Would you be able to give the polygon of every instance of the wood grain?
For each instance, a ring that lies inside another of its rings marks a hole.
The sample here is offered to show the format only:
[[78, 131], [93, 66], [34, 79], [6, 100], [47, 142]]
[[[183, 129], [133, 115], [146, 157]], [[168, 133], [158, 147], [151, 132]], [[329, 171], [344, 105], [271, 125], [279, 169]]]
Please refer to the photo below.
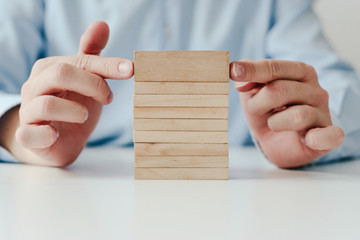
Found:
[[141, 106], [154, 107], [162, 106], [165, 107], [228, 107], [229, 99], [228, 95], [134, 95], [134, 101], [133, 103], [135, 107]]
[[143, 130], [147, 131], [151, 130], [174, 131], [228, 131], [228, 121], [221, 119], [133, 119], [133, 130]]
[[134, 149], [135, 155], [140, 156], [159, 156], [163, 155], [176, 156], [228, 156], [228, 144], [176, 144], [154, 143], [134, 143]]
[[229, 82], [229, 51], [136, 51], [134, 54], [134, 78], [136, 82], [144, 82], [148, 81], [163, 82], [161, 81], [169, 82], [173, 81], [182, 82]]
[[160, 107], [134, 107], [133, 111], [134, 119], [160, 119], [158, 118], [167, 119], [228, 119], [228, 108], [208, 108], [190, 107], [186, 108]]
[[135, 156], [135, 167], [228, 167], [228, 156]]
[[199, 83], [177, 82], [134, 82], [134, 94], [139, 95], [153, 95], [151, 94], [158, 95], [229, 95], [229, 83]]
[[194, 132], [178, 131], [133, 131], [133, 141], [136, 143], [228, 143], [228, 132], [200, 132], [192, 131]]
[[135, 179], [152, 180], [166, 180], [164, 179], [171, 180], [224, 180], [228, 179], [228, 168], [135, 168]]

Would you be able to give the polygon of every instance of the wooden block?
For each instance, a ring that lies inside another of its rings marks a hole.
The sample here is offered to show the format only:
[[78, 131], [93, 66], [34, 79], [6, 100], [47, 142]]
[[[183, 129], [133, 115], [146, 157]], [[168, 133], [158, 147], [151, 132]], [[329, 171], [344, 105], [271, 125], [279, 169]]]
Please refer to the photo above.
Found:
[[194, 132], [176, 131], [134, 131], [133, 138], [134, 142], [139, 143], [228, 143], [228, 132], [200, 132], [192, 131]]
[[143, 130], [147, 131], [151, 130], [174, 131], [228, 131], [228, 121], [221, 119], [133, 119], [133, 130]]
[[229, 95], [229, 83], [199, 83], [177, 82], [134, 82], [134, 94], [139, 95], [151, 95], [153, 94], [158, 95]]
[[134, 78], [136, 82], [145, 82], [149, 81], [162, 82], [169, 82], [173, 81], [182, 82], [229, 82], [229, 51], [135, 51], [134, 55]]
[[135, 107], [141, 106], [154, 107], [160, 106], [167, 107], [228, 107], [229, 99], [228, 95], [134, 95], [134, 103], [133, 103]]
[[177, 180], [224, 180], [228, 179], [228, 168], [135, 168], [135, 179], [162, 180], [164, 179]]
[[228, 144], [176, 144], [154, 143], [134, 143], [134, 150], [136, 156], [159, 156], [163, 155], [174, 156], [228, 156]]
[[228, 119], [228, 107], [222, 108], [203, 108], [191, 107], [183, 108], [161, 107], [134, 107], [133, 111], [134, 119], [157, 119], [161, 118], [166, 119]]
[[135, 167], [228, 167], [228, 156], [135, 156]]

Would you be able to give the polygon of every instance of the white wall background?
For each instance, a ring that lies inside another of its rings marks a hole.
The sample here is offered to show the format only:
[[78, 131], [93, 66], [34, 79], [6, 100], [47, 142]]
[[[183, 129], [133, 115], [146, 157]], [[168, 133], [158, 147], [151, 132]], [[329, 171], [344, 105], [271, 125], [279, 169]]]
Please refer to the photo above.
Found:
[[328, 38], [338, 53], [346, 60], [351, 63], [354, 68], [360, 73], [360, 0], [317, 0], [314, 5], [315, 12], [316, 12], [322, 21], [325, 34]]

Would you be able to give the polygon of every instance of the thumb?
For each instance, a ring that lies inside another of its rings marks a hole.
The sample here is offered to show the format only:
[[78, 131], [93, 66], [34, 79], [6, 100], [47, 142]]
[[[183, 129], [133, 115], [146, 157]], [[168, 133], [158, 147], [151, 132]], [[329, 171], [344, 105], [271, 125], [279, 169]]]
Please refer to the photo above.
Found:
[[102, 21], [98, 21], [93, 23], [87, 28], [85, 32], [80, 39], [79, 50], [78, 54], [81, 55], [85, 54], [96, 55], [100, 55], [101, 52], [105, 47], [107, 43], [109, 36], [109, 28], [108, 24]]

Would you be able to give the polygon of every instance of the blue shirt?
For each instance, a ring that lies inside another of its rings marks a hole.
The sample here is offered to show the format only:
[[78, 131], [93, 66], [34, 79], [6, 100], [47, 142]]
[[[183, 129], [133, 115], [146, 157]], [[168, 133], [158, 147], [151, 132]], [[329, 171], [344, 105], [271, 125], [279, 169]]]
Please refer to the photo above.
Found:
[[[35, 61], [42, 57], [62, 55], [76, 55], [80, 37], [88, 25], [97, 20], [106, 21], [110, 27], [110, 40], [102, 55], [133, 59], [133, 50], [229, 50], [231, 61], [249, 58], [254, 60], [268, 58], [303, 61], [314, 66], [318, 73], [321, 86], [330, 93], [330, 106], [333, 122], [344, 129], [346, 136], [344, 144], [323, 157], [322, 160], [332, 160], [347, 156], [358, 156], [360, 151], [358, 145], [360, 138], [360, 113], [357, 106], [360, 102], [360, 82], [353, 69], [336, 55], [322, 33], [320, 24], [311, 7], [312, 0], [230, 0], [226, 1], [208, 0], [105, 0], [101, 1], [91, 0], [54, 1], [34, 0], [30, 1], [16, 0], [0, 0], [0, 115], [21, 102], [20, 91], [22, 85], [27, 79]], [[113, 103], [109, 106], [105, 106], [99, 122], [89, 141], [89, 145], [105, 143], [124, 146], [132, 144], [132, 106], [133, 80], [117, 81], [109, 80], [109, 84], [115, 94]], [[251, 144], [251, 138], [242, 113], [237, 91], [231, 85], [230, 96], [229, 125], [229, 145]]]

